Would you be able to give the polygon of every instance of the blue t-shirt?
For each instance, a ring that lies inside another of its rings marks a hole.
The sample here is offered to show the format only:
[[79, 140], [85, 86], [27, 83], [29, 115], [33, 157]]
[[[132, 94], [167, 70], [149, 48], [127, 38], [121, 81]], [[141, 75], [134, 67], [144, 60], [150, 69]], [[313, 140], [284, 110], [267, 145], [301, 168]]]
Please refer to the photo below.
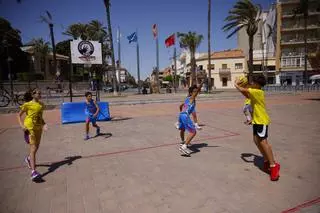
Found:
[[190, 98], [192, 97], [187, 97], [185, 100], [181, 113], [185, 113], [190, 114], [196, 111], [195, 110], [196, 104], [194, 99], [193, 103], [190, 103]]
[[95, 100], [91, 100], [88, 104], [88, 102], [86, 102], [85, 114], [88, 116], [92, 116], [96, 113], [97, 109], [95, 104], [94, 101]]

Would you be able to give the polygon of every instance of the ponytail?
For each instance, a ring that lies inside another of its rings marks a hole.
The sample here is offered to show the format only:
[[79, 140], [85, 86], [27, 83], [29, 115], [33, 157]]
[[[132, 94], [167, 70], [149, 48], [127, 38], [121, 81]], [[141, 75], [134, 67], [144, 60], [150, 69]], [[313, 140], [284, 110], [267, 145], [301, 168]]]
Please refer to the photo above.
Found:
[[25, 102], [29, 102], [29, 101], [33, 100], [33, 94], [39, 89], [35, 88], [33, 89], [29, 89], [24, 95], [24, 100]]

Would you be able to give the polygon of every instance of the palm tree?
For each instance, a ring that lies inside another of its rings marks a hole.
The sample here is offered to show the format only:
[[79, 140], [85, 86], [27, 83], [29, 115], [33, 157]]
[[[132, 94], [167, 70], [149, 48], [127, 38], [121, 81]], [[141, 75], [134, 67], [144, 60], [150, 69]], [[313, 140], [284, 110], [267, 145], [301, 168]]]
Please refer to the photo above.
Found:
[[203, 39], [203, 35], [199, 35], [195, 32], [190, 32], [190, 31], [187, 33], [179, 33], [178, 31], [178, 36], [180, 44], [181, 47], [189, 51], [191, 55], [191, 74], [192, 78], [191, 85], [195, 84], [196, 82], [196, 77], [195, 72], [196, 68], [195, 53], [200, 44]]
[[309, 0], [300, 0], [299, 5], [293, 10], [294, 16], [295, 19], [297, 15], [303, 15], [304, 23], [304, 75], [303, 73], [304, 79], [304, 83], [306, 86], [307, 82], [307, 62], [308, 58], [307, 43], [307, 32], [308, 34], [307, 26], [308, 20]]
[[58, 74], [57, 71], [58, 73], [57, 67], [56, 50], [54, 35], [53, 28], [53, 23], [51, 14], [47, 11], [46, 12], [46, 16], [40, 16], [42, 22], [48, 24], [50, 32], [51, 41], [53, 56], [53, 69], [56, 75]]
[[31, 41], [31, 45], [32, 43], [34, 47], [34, 53], [36, 57], [39, 56], [40, 58], [40, 62], [41, 70], [45, 71], [44, 72], [44, 77], [46, 80], [46, 58], [50, 51], [49, 42], [45, 42], [42, 38], [36, 38], [38, 39], [34, 39]]
[[92, 20], [87, 26], [87, 30], [88, 38], [92, 40], [96, 40], [102, 43], [107, 39], [107, 34], [106, 29], [100, 21], [96, 20]]
[[253, 48], [254, 36], [258, 29], [258, 25], [260, 21], [261, 13], [261, 6], [253, 4], [250, 0], [238, 0], [234, 6], [229, 12], [229, 15], [225, 19], [226, 22], [229, 22], [221, 28], [226, 32], [227, 31], [234, 30], [226, 37], [229, 38], [236, 34], [240, 29], [245, 28], [249, 38], [249, 61], [248, 65], [249, 69], [249, 82], [253, 81], [252, 80], [253, 68]]
[[88, 29], [87, 31], [88, 26], [87, 24], [79, 23], [75, 23], [77, 24], [73, 24], [69, 26], [68, 26], [67, 30], [62, 34], [72, 37], [73, 39], [77, 39], [80, 38], [84, 40], [87, 39], [88, 35]]
[[112, 63], [113, 81], [113, 85], [114, 95], [117, 95], [117, 90], [116, 92], [117, 84], [116, 74], [115, 63], [115, 59], [113, 43], [112, 30], [110, 10], [110, 0], [104, 0], [104, 5], [105, 3], [107, 17], [108, 29], [108, 33], [110, 46], [111, 56]]
[[208, 86], [208, 92], [210, 92], [212, 87], [211, 76], [211, 0], [208, 0], [208, 69], [207, 67], [208, 71], [208, 83], [207, 88]]

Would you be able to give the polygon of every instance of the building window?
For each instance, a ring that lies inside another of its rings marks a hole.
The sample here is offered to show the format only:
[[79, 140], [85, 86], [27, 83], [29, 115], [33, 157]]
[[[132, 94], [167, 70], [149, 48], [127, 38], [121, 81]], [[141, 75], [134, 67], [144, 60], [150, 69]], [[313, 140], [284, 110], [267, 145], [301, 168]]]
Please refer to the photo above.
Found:
[[241, 63], [235, 63], [235, 69], [243, 69], [243, 64]]
[[222, 64], [222, 69], [227, 69], [228, 68], [227, 64]]
[[223, 77], [222, 80], [222, 85], [223, 87], [227, 87], [228, 78], [227, 77]]
[[[215, 69], [215, 65], [213, 64], [211, 64], [211, 70], [214, 70]], [[209, 65], [206, 66], [209, 68]]]

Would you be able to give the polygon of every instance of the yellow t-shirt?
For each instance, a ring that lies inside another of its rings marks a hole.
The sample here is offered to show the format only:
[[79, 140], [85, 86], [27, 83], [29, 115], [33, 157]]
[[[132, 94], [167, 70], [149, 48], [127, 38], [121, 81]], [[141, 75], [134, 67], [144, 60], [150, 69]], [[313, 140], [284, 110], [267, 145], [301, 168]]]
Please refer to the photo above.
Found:
[[20, 108], [22, 111], [26, 112], [26, 116], [24, 121], [24, 125], [27, 129], [32, 130], [38, 130], [42, 128], [44, 124], [43, 117], [44, 104], [40, 102], [37, 102], [31, 101], [23, 104]]
[[253, 108], [252, 123], [254, 124], [258, 124], [267, 125], [271, 122], [270, 121], [269, 117], [266, 111], [265, 102], [264, 91], [260, 89], [256, 89], [250, 88], [248, 89], [249, 93], [249, 97], [251, 102], [252, 110]]
[[246, 98], [244, 104], [245, 105], [250, 105], [251, 103], [250, 99], [248, 98]]

